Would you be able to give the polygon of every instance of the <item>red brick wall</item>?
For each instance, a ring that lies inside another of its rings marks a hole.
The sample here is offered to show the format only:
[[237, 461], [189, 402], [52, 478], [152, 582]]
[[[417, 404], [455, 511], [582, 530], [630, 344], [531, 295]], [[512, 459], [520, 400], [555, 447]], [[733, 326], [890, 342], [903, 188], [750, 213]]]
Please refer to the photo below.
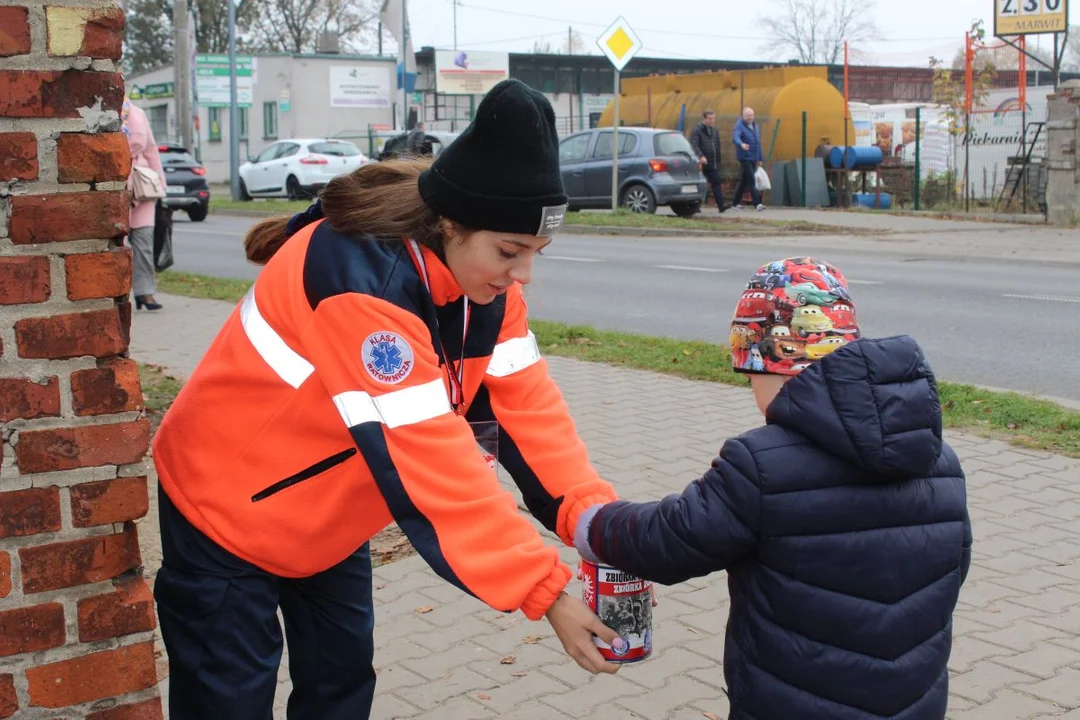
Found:
[[116, 0], [80, 0], [54, 5], [16, 0], [0, 8], [0, 121], [0, 219], [0, 717], [90, 717], [102, 720], [161, 720], [153, 643], [156, 624], [152, 594], [143, 577], [136, 521], [148, 512], [146, 456], [149, 437], [137, 367], [127, 356], [130, 316], [131, 256], [119, 242], [127, 231], [129, 152], [118, 122], [124, 87], [118, 69], [124, 21]]

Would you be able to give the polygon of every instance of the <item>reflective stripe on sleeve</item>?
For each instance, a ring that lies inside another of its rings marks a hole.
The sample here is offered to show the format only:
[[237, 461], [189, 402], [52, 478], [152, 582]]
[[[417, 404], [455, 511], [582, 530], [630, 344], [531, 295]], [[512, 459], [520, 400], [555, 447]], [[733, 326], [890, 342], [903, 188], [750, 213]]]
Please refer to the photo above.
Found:
[[240, 311], [242, 325], [247, 336], [258, 353], [280, 378], [297, 390], [314, 371], [313, 365], [289, 347], [281, 337], [267, 322], [261, 314], [256, 304], [253, 286], [243, 300]]
[[444, 381], [439, 379], [428, 383], [391, 392], [374, 397], [363, 391], [346, 392], [335, 396], [333, 400], [346, 426], [352, 428], [365, 423], [380, 422], [391, 429], [418, 423], [450, 413], [451, 409]]
[[535, 336], [530, 330], [527, 336], [523, 337], [510, 339], [496, 345], [487, 369], [487, 374], [496, 377], [506, 377], [529, 367], [537, 363], [542, 359]]

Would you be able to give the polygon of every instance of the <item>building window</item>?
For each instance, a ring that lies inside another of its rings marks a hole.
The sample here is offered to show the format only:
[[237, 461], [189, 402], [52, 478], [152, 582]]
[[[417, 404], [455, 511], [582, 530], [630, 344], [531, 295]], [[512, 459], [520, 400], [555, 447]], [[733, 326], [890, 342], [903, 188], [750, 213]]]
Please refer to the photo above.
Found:
[[217, 107], [210, 107], [208, 110], [208, 138], [209, 142], [222, 142], [221, 109]]
[[278, 107], [276, 101], [263, 103], [263, 135], [264, 139], [277, 139], [278, 135], [278, 127], [277, 118]]
[[157, 141], [162, 142], [170, 140], [168, 129], [168, 105], [159, 105], [145, 109], [147, 114], [152, 134]]
[[247, 140], [249, 136], [248, 110], [245, 106], [238, 109], [239, 115], [239, 140]]

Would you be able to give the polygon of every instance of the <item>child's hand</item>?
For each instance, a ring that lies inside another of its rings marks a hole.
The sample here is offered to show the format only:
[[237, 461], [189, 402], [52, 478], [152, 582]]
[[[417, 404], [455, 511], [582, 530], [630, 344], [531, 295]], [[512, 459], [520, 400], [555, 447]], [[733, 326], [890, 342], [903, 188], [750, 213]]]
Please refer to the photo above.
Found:
[[654, 608], [658, 606], [658, 602], [656, 596], [656, 590], [655, 584], [650, 587], [651, 603]]

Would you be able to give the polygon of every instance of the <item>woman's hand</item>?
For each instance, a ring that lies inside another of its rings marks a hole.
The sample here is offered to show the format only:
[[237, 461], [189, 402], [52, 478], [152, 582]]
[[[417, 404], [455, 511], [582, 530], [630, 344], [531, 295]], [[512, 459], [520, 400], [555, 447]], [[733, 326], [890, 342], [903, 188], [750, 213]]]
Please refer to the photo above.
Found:
[[610, 645], [618, 637], [616, 632], [602, 623], [598, 617], [581, 601], [563, 592], [545, 615], [562, 644], [566, 653], [575, 660], [579, 666], [593, 674], [603, 673], [614, 674], [620, 669], [619, 665], [607, 662], [603, 659], [593, 641], [594, 634]]

